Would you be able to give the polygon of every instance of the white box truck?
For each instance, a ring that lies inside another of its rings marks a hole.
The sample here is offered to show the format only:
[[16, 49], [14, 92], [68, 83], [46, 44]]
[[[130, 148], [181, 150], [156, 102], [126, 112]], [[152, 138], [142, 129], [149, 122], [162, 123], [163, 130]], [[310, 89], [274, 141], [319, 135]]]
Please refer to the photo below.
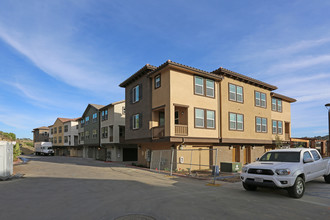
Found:
[[52, 147], [52, 142], [36, 142], [34, 145], [35, 151], [35, 155], [50, 155], [54, 156], [54, 151]]

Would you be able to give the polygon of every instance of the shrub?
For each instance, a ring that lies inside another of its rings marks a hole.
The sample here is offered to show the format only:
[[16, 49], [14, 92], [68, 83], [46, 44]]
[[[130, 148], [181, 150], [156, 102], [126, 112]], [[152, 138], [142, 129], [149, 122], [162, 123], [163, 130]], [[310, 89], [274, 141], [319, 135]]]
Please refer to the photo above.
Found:
[[18, 143], [16, 143], [13, 148], [13, 155], [15, 162], [21, 154], [21, 152], [20, 147]]

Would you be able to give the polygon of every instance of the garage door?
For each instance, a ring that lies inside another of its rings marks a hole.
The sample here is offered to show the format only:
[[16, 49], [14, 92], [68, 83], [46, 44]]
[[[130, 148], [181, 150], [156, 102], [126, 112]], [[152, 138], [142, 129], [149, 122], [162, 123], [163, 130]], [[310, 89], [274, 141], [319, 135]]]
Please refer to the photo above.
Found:
[[124, 148], [123, 151], [123, 161], [137, 161], [137, 149], [135, 148]]

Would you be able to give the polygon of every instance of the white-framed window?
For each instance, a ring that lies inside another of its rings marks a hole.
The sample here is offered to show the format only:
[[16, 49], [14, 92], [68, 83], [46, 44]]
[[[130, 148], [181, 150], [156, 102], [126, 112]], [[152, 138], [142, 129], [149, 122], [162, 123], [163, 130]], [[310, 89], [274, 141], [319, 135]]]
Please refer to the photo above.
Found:
[[99, 114], [95, 113], [92, 115], [92, 119], [93, 123], [97, 122], [97, 115]]
[[272, 109], [273, 111], [282, 112], [282, 101], [281, 99], [273, 98], [272, 99]]
[[283, 123], [282, 121], [272, 120], [272, 133], [275, 134], [283, 134]]
[[64, 132], [68, 132], [68, 125], [65, 125], [64, 128]]
[[139, 129], [140, 127], [140, 114], [135, 114], [134, 116], [133, 114], [132, 121], [132, 128], [135, 129]]
[[64, 136], [64, 143], [68, 143], [68, 136]]
[[86, 116], [85, 119], [85, 123], [86, 125], [89, 124], [89, 116]]
[[140, 99], [140, 85], [135, 86], [132, 90], [132, 102], [135, 103], [139, 101]]
[[102, 133], [102, 138], [107, 138], [108, 136], [108, 127], [106, 126], [107, 127], [102, 127], [101, 131]]
[[267, 131], [267, 118], [256, 117], [256, 132], [261, 132], [266, 133]]
[[58, 127], [58, 132], [61, 133], [62, 133], [62, 126]]
[[210, 97], [214, 97], [215, 89], [215, 87], [214, 89], [215, 85], [214, 80], [206, 79], [206, 96]]
[[102, 121], [107, 120], [108, 120], [108, 110], [103, 110], [101, 113], [101, 115]]
[[205, 114], [203, 109], [200, 109], [196, 108], [195, 111], [195, 127], [204, 128], [204, 118]]
[[155, 75], [155, 79], [154, 83], [155, 85], [155, 89], [159, 88], [161, 85], [161, 75], [157, 75], [156, 77]]
[[89, 131], [85, 131], [85, 139], [89, 139], [90, 136]]
[[242, 104], [243, 100], [243, 87], [232, 84], [229, 84], [229, 100], [239, 102], [241, 102]]
[[257, 106], [261, 107], [266, 108], [266, 94], [264, 93], [260, 93], [262, 92], [255, 91], [255, 106]]
[[93, 139], [97, 138], [97, 131], [98, 130], [94, 129], [92, 131], [92, 137]]
[[244, 116], [241, 114], [233, 113], [229, 113], [229, 124], [230, 122], [229, 128], [230, 130], [234, 130], [243, 131], [244, 129]]
[[207, 128], [215, 128], [215, 111], [209, 110], [206, 111], [207, 119], [207, 124], [206, 122]]
[[195, 76], [194, 79], [195, 77], [195, 94], [202, 95], [204, 95], [204, 78], [199, 76]]

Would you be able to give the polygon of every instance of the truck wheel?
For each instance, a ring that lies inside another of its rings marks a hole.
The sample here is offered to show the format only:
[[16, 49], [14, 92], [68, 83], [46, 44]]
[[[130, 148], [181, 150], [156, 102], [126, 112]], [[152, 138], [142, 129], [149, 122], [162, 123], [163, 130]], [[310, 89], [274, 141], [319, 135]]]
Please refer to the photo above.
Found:
[[325, 174], [324, 179], [326, 183], [330, 183], [330, 174], [327, 175], [326, 176]]
[[257, 190], [257, 186], [252, 186], [254, 185], [247, 184], [243, 182], [242, 182], [244, 189], [248, 191], [256, 191]]
[[294, 185], [288, 189], [288, 192], [291, 197], [296, 198], [300, 198], [304, 195], [305, 187], [305, 183], [303, 179], [301, 177], [297, 177], [297, 178]]

